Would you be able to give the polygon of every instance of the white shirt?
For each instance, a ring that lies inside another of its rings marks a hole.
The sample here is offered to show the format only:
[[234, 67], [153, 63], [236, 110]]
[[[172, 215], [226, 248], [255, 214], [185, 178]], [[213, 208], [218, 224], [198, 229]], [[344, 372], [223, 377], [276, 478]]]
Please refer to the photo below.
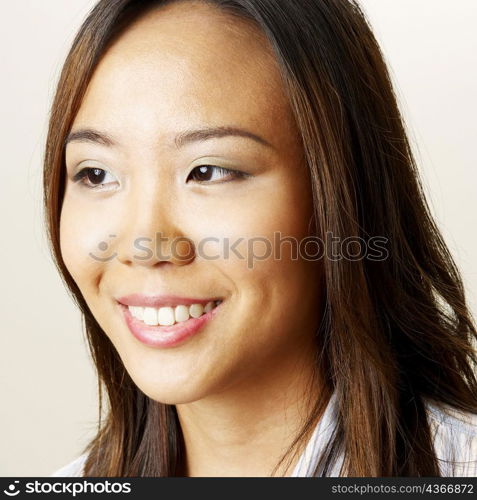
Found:
[[[477, 477], [477, 415], [459, 412], [447, 406], [439, 406], [427, 401], [427, 408], [430, 419], [431, 433], [442, 476], [447, 477], [453, 476], [460, 477]], [[312, 475], [320, 455], [330, 438], [336, 419], [336, 393], [334, 393], [295, 467], [291, 477], [308, 477]], [[49, 477], [81, 477], [87, 455], [83, 454], [74, 461], [59, 469]], [[339, 469], [344, 459], [341, 455], [328, 475], [330, 477], [339, 477]], [[451, 463], [445, 463], [449, 460], [458, 463], [453, 472]]]

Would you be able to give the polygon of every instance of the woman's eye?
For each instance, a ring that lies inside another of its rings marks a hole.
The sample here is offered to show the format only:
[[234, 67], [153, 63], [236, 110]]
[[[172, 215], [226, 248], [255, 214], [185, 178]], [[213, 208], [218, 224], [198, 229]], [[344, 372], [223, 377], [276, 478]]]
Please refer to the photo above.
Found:
[[194, 168], [191, 172], [186, 182], [190, 180], [201, 183], [216, 183], [217, 181], [224, 182], [228, 182], [227, 178], [231, 180], [244, 178], [249, 176], [249, 174], [237, 170], [227, 169], [222, 167], [211, 165], [202, 165]]
[[[91, 189], [103, 189], [109, 184], [116, 182], [114, 178], [110, 173], [105, 170], [98, 168], [86, 167], [81, 170], [73, 177], [73, 181], [81, 184]], [[112, 180], [108, 182], [107, 180], [108, 174]]]

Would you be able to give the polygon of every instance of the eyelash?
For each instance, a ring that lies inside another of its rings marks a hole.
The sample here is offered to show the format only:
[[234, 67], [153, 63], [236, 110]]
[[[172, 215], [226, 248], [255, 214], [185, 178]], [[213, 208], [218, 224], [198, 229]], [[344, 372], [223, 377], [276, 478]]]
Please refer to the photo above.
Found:
[[[241, 171], [226, 168], [215, 165], [208, 165], [206, 164], [195, 167], [190, 173], [188, 179], [192, 176], [194, 172], [205, 167], [215, 169], [220, 172], [226, 174], [230, 175], [232, 179], [230, 180], [236, 180], [245, 178], [251, 175]], [[226, 182], [231, 182], [229, 181], [213, 182], [205, 181], [201, 181], [197, 180], [197, 182], [201, 184], [205, 184], [209, 183], [214, 184]]]
[[[82, 184], [85, 188], [100, 190], [105, 189], [103, 184], [89, 185], [83, 180], [87, 180], [88, 174], [92, 171], [98, 171], [106, 173], [110, 173], [105, 170], [100, 168], [94, 167], [86, 167], [77, 173], [73, 178], [73, 182]], [[199, 169], [206, 167], [210, 167], [219, 171], [222, 173], [230, 175], [233, 178], [230, 180], [239, 180], [250, 176], [251, 175], [241, 171], [226, 168], [215, 165], [201, 165], [194, 168], [190, 173], [187, 180], [192, 176], [193, 178], [193, 172]], [[202, 184], [218, 184], [231, 181], [212, 182], [196, 180], [197, 183]]]
[[92, 189], [100, 190], [105, 189], [104, 184], [100, 184], [91, 186], [84, 182], [84, 179], [87, 179], [89, 172], [96, 171], [104, 172], [105, 174], [110, 173], [105, 170], [100, 168], [86, 167], [79, 171], [73, 178], [73, 182], [78, 183], [82, 185], [87, 188]]

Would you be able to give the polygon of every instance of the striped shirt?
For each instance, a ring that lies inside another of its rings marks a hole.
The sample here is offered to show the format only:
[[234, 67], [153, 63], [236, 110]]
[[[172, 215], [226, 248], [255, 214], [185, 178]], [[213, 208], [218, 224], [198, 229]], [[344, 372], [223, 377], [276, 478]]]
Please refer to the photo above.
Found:
[[[477, 477], [477, 414], [462, 413], [443, 405], [438, 406], [427, 401], [427, 408], [434, 447], [439, 465], [441, 476], [446, 477]], [[331, 398], [326, 409], [296, 466], [291, 477], [307, 477], [312, 476], [318, 462], [321, 453], [329, 441], [333, 431], [337, 413], [336, 392]], [[342, 454], [336, 462], [327, 476], [332, 477], [339, 477], [339, 471], [343, 462]], [[452, 463], [455, 462], [454, 469]]]
[[[440, 472], [443, 477], [477, 477], [477, 415], [459, 412], [450, 407], [427, 402], [427, 407], [435, 452], [439, 462]], [[336, 398], [335, 392], [330, 399], [324, 412], [295, 467], [290, 477], [307, 477], [312, 476], [322, 451], [330, 439], [336, 420], [337, 411]], [[51, 477], [81, 477], [83, 473], [83, 468], [87, 455], [83, 454], [75, 460], [53, 473]], [[340, 456], [329, 473], [328, 477], [337, 477], [344, 458]]]

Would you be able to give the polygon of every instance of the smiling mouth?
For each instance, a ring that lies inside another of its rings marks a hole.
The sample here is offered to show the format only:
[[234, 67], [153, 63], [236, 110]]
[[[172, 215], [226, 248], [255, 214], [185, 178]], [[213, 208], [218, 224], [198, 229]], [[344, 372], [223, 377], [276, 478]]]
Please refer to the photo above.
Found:
[[[118, 302], [118, 305], [122, 311], [124, 320], [128, 328], [134, 337], [146, 346], [156, 348], [171, 348], [182, 345], [189, 339], [200, 333], [207, 324], [211, 322], [221, 308], [223, 299], [199, 302], [189, 299], [189, 304], [181, 304], [176, 302], [177, 306], [167, 298], [168, 305], [157, 307], [130, 305]], [[131, 302], [138, 302], [137, 300], [127, 299]], [[142, 303], [147, 302], [142, 299]]]
[[209, 301], [205, 304], [197, 303], [189, 305], [179, 304], [173, 307], [171, 306], [157, 308], [153, 307], [130, 306], [126, 306], [133, 317], [148, 326], [171, 326], [185, 322], [192, 318], [198, 318], [216, 308], [223, 300]]

